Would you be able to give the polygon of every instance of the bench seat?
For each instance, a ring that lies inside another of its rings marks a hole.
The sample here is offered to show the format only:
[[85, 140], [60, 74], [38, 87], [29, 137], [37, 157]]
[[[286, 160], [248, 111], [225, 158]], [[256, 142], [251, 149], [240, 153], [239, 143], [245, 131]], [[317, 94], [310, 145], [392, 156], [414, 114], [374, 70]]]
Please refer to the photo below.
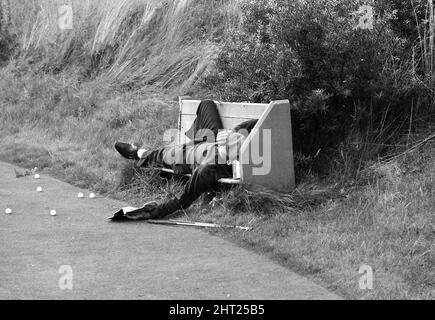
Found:
[[[240, 184], [240, 179], [227, 178], [223, 178], [218, 180], [220, 183], [233, 184]], [[166, 168], [159, 168], [160, 171], [169, 173], [174, 174], [174, 170]], [[191, 174], [183, 174], [183, 176], [187, 177], [191, 177]]]

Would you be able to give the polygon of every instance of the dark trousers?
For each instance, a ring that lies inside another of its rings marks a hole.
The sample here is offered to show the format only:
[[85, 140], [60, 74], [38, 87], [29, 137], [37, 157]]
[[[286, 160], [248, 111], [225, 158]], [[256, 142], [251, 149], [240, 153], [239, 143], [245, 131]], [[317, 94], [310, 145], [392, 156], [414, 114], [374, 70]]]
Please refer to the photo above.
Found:
[[[232, 177], [232, 168], [230, 165], [214, 164], [201, 165], [196, 167], [183, 164], [177, 165], [169, 165], [164, 163], [163, 158], [163, 149], [159, 149], [151, 152], [144, 160], [142, 166], [150, 167], [171, 168], [178, 174], [187, 173], [193, 173], [188, 181], [180, 198], [175, 198], [163, 203], [158, 206], [158, 218], [161, 218], [178, 210], [188, 208], [202, 193], [218, 191], [220, 188], [218, 179]], [[212, 131], [216, 137], [219, 130], [223, 128], [220, 116], [215, 103], [209, 99], [201, 102], [196, 112], [197, 116], [191, 128], [185, 133], [189, 138], [197, 140], [203, 137], [197, 137], [198, 133], [201, 134], [201, 129], [207, 129]]]

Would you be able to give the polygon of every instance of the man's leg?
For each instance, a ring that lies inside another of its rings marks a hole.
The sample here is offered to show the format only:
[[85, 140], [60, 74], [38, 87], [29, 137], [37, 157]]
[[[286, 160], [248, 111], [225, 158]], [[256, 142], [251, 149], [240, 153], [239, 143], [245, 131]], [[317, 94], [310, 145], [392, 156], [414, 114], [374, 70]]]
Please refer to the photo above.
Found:
[[[232, 167], [228, 165], [221, 165], [217, 164], [212, 164], [202, 165], [193, 170], [192, 176], [187, 183], [180, 198], [175, 198], [157, 206], [152, 215], [153, 217], [162, 218], [178, 210], [185, 209], [189, 207], [202, 193], [213, 191], [217, 191], [219, 186], [218, 179], [232, 177]], [[224, 128], [216, 105], [212, 100], [204, 100], [199, 105], [196, 113], [197, 117], [191, 127], [185, 134], [191, 139], [200, 138], [197, 135], [204, 129], [212, 131], [215, 139], [219, 130]]]
[[[143, 218], [161, 218], [170, 214], [178, 210], [188, 208], [203, 192], [215, 191], [219, 185], [217, 180], [232, 176], [232, 167], [227, 165], [212, 164], [208, 164], [197, 167], [194, 171], [192, 175], [185, 187], [184, 191], [180, 198], [176, 198], [162, 204], [156, 206], [156, 208], [150, 211], [144, 212]], [[197, 117], [194, 123], [186, 134], [193, 139], [201, 129], [206, 129], [212, 131], [215, 138], [219, 130], [223, 128], [221, 119], [215, 103], [209, 99], [201, 102], [197, 110]], [[140, 166], [155, 167], [172, 167], [165, 161], [165, 156], [172, 147], [167, 147], [149, 152], [137, 162]], [[177, 148], [184, 148], [182, 145]], [[183, 161], [181, 165], [185, 165]], [[180, 154], [178, 151], [176, 154]]]
[[[223, 128], [221, 119], [215, 103], [211, 100], [205, 100], [200, 103], [196, 112], [197, 116], [191, 128], [185, 134], [193, 140], [195, 138], [195, 134], [199, 134], [201, 129], [213, 131], [215, 138], [219, 130]], [[148, 166], [167, 167], [163, 162], [163, 152], [168, 149], [163, 148], [150, 152], [128, 143], [117, 142], [115, 145], [116, 150], [123, 156], [128, 159], [141, 160], [138, 164], [138, 166], [147, 165]], [[187, 147], [184, 144], [184, 149]], [[143, 153], [138, 155], [142, 151]]]
[[[191, 173], [191, 169], [187, 160], [187, 152], [192, 150], [188, 148], [193, 148], [193, 143], [191, 147], [186, 144], [171, 146], [149, 151], [150, 150], [140, 149], [133, 145], [125, 143], [116, 142], [115, 147], [121, 155], [128, 159], [137, 160], [136, 167], [164, 168], [173, 169], [176, 173], [182, 169], [183, 173]], [[183, 166], [183, 168], [179, 168], [179, 166]]]
[[136, 165], [139, 167], [158, 168], [167, 168], [172, 169], [172, 167], [164, 161], [164, 154], [169, 151], [166, 150], [169, 148], [161, 148], [148, 152], [140, 158]]
[[203, 100], [199, 105], [196, 113], [197, 117], [189, 130], [185, 133], [187, 137], [192, 140], [195, 138], [203, 138], [197, 136], [201, 129], [206, 129], [212, 131], [215, 137], [220, 129], [223, 129], [222, 121], [219, 112], [215, 103], [211, 100]]
[[219, 184], [218, 180], [222, 178], [227, 178], [232, 176], [232, 168], [228, 165], [203, 165], [196, 168], [186, 185], [183, 193], [180, 198], [175, 198], [157, 206], [152, 215], [157, 218], [162, 218], [178, 210], [185, 209], [189, 207], [202, 193], [213, 191], [217, 191], [219, 188]]

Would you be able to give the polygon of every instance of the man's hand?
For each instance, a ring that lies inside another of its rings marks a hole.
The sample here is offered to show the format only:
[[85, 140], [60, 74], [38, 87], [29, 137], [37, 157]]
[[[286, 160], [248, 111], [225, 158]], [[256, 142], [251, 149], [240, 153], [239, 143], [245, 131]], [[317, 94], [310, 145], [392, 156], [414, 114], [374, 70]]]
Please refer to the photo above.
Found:
[[218, 150], [220, 158], [229, 161], [233, 161], [239, 159], [239, 152], [242, 145], [246, 137], [242, 134], [230, 129], [231, 130], [220, 131], [217, 136], [217, 140]]
[[218, 146], [224, 146], [228, 143], [230, 135], [234, 132], [232, 129], [226, 129], [228, 130], [223, 130], [219, 131], [217, 135], [216, 140]]

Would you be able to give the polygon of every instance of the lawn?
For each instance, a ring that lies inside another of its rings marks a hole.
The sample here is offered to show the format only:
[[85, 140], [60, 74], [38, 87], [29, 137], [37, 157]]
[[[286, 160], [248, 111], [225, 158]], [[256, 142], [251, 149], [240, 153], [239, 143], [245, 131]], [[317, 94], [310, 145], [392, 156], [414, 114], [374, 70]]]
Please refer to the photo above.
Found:
[[[278, 195], [260, 190], [249, 190], [238, 187], [219, 195], [210, 203], [202, 199], [190, 209], [176, 214], [177, 218], [229, 224], [247, 225], [254, 228], [249, 232], [217, 230], [210, 231], [270, 258], [351, 299], [433, 299], [435, 286], [434, 262], [435, 254], [435, 150], [433, 141], [428, 141], [424, 146], [388, 162], [374, 162], [366, 167], [361, 181], [343, 181], [333, 176], [325, 177], [307, 176], [299, 177], [296, 190], [287, 195]], [[12, 64], [2, 70], [0, 84], [0, 160], [31, 168], [36, 166], [41, 170], [72, 184], [138, 205], [153, 199], [161, 201], [178, 193], [182, 186], [181, 181], [161, 178], [154, 170], [135, 171], [132, 165], [118, 155], [112, 146], [117, 141], [133, 142], [152, 148], [162, 145], [164, 131], [177, 125], [177, 92], [149, 88], [138, 93], [116, 91], [101, 81], [80, 82], [73, 78], [29, 73], [19, 74]], [[373, 269], [373, 289], [361, 289], [359, 284], [362, 274], [358, 272], [363, 264]], [[199, 98], [206, 98], [206, 92], [191, 94]]]

